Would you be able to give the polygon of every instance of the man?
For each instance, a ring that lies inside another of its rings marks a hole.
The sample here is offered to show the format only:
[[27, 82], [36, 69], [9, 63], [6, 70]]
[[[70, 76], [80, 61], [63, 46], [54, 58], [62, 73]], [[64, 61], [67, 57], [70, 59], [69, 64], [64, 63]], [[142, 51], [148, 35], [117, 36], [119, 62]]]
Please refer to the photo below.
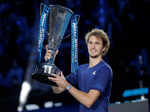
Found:
[[[52, 88], [55, 94], [56, 93], [60, 93], [64, 91], [64, 90], [68, 90], [68, 91], [76, 100], [80, 102], [80, 109], [79, 107], [80, 112], [108, 112], [108, 107], [112, 84], [112, 72], [111, 68], [102, 58], [107, 52], [109, 48], [110, 44], [107, 34], [102, 30], [98, 29], [93, 29], [92, 31], [86, 34], [85, 38], [88, 50], [89, 56], [89, 64], [84, 64], [79, 67], [76, 73], [72, 73], [65, 78], [63, 74], [61, 72], [60, 75], [53, 74], [54, 77], [49, 77], [49, 81], [50, 80], [56, 83], [58, 87], [53, 86]], [[46, 52], [45, 60], [47, 60], [50, 56], [50, 52], [47, 48], [47, 54]], [[78, 88], [75, 87], [77, 86]]]

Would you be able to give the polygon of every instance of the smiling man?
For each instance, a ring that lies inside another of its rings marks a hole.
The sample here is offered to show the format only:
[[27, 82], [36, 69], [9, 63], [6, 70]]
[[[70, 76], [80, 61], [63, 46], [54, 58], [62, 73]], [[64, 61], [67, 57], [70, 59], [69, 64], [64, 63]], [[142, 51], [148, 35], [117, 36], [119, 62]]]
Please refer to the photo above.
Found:
[[[92, 31], [87, 33], [85, 37], [89, 55], [89, 63], [87, 64], [80, 65], [78, 69], [75, 73], [72, 73], [65, 78], [63, 74], [61, 72], [60, 75], [52, 74], [55, 76], [48, 79], [56, 83], [58, 87], [54, 86], [52, 88], [55, 94], [56, 93], [60, 93], [66, 90], [80, 103], [79, 112], [108, 112], [108, 107], [112, 84], [112, 70], [110, 66], [103, 60], [103, 56], [105, 56], [108, 51], [110, 44], [110, 43], [109, 39], [107, 35], [103, 30], [97, 29], [93, 29]], [[48, 48], [45, 56], [45, 60], [46, 60], [51, 57], [50, 56], [50, 50], [49, 52]]]

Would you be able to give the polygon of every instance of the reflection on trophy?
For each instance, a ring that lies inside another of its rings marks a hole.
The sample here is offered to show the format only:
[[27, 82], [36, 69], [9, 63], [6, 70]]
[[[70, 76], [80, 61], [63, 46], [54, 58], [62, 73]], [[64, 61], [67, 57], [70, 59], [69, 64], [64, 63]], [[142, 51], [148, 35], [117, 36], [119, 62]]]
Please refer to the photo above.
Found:
[[[61, 71], [55, 66], [54, 61], [54, 56], [56, 52], [56, 51], [60, 45], [66, 30], [73, 13], [70, 9], [63, 7], [59, 5], [51, 5], [41, 4], [41, 12], [40, 27], [40, 31], [38, 39], [38, 56], [39, 62], [38, 67], [36, 67], [32, 75], [32, 78], [37, 80], [43, 83], [50, 84], [50, 85], [54, 85], [54, 83], [49, 80], [48, 79], [49, 75], [50, 77], [52, 73], [57, 74]], [[45, 63], [41, 63], [40, 61], [41, 59], [41, 55], [43, 43], [45, 36], [48, 36], [48, 49], [51, 50], [51, 55], [50, 59], [48, 59]]]

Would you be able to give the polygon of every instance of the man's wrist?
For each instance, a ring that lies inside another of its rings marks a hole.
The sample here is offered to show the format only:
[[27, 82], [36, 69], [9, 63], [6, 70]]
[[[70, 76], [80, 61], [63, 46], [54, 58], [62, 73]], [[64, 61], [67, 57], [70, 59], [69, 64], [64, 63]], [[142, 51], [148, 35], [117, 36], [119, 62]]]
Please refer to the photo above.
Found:
[[71, 87], [71, 85], [69, 83], [66, 87], [66, 91], [67, 89], [69, 91]]

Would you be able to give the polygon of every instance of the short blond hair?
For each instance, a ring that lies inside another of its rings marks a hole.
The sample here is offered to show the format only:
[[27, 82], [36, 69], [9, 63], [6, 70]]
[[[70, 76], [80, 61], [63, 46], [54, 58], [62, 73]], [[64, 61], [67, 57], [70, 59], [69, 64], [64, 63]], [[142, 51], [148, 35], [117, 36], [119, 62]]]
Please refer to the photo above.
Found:
[[104, 55], [102, 56], [106, 55], [109, 49], [110, 45], [110, 41], [108, 36], [107, 33], [106, 33], [101, 29], [95, 29], [97, 28], [93, 29], [89, 32], [86, 34], [85, 39], [87, 45], [88, 42], [90, 37], [92, 36], [96, 36], [97, 38], [101, 38], [103, 42], [103, 48], [105, 48], [105, 50], [102, 55]]

